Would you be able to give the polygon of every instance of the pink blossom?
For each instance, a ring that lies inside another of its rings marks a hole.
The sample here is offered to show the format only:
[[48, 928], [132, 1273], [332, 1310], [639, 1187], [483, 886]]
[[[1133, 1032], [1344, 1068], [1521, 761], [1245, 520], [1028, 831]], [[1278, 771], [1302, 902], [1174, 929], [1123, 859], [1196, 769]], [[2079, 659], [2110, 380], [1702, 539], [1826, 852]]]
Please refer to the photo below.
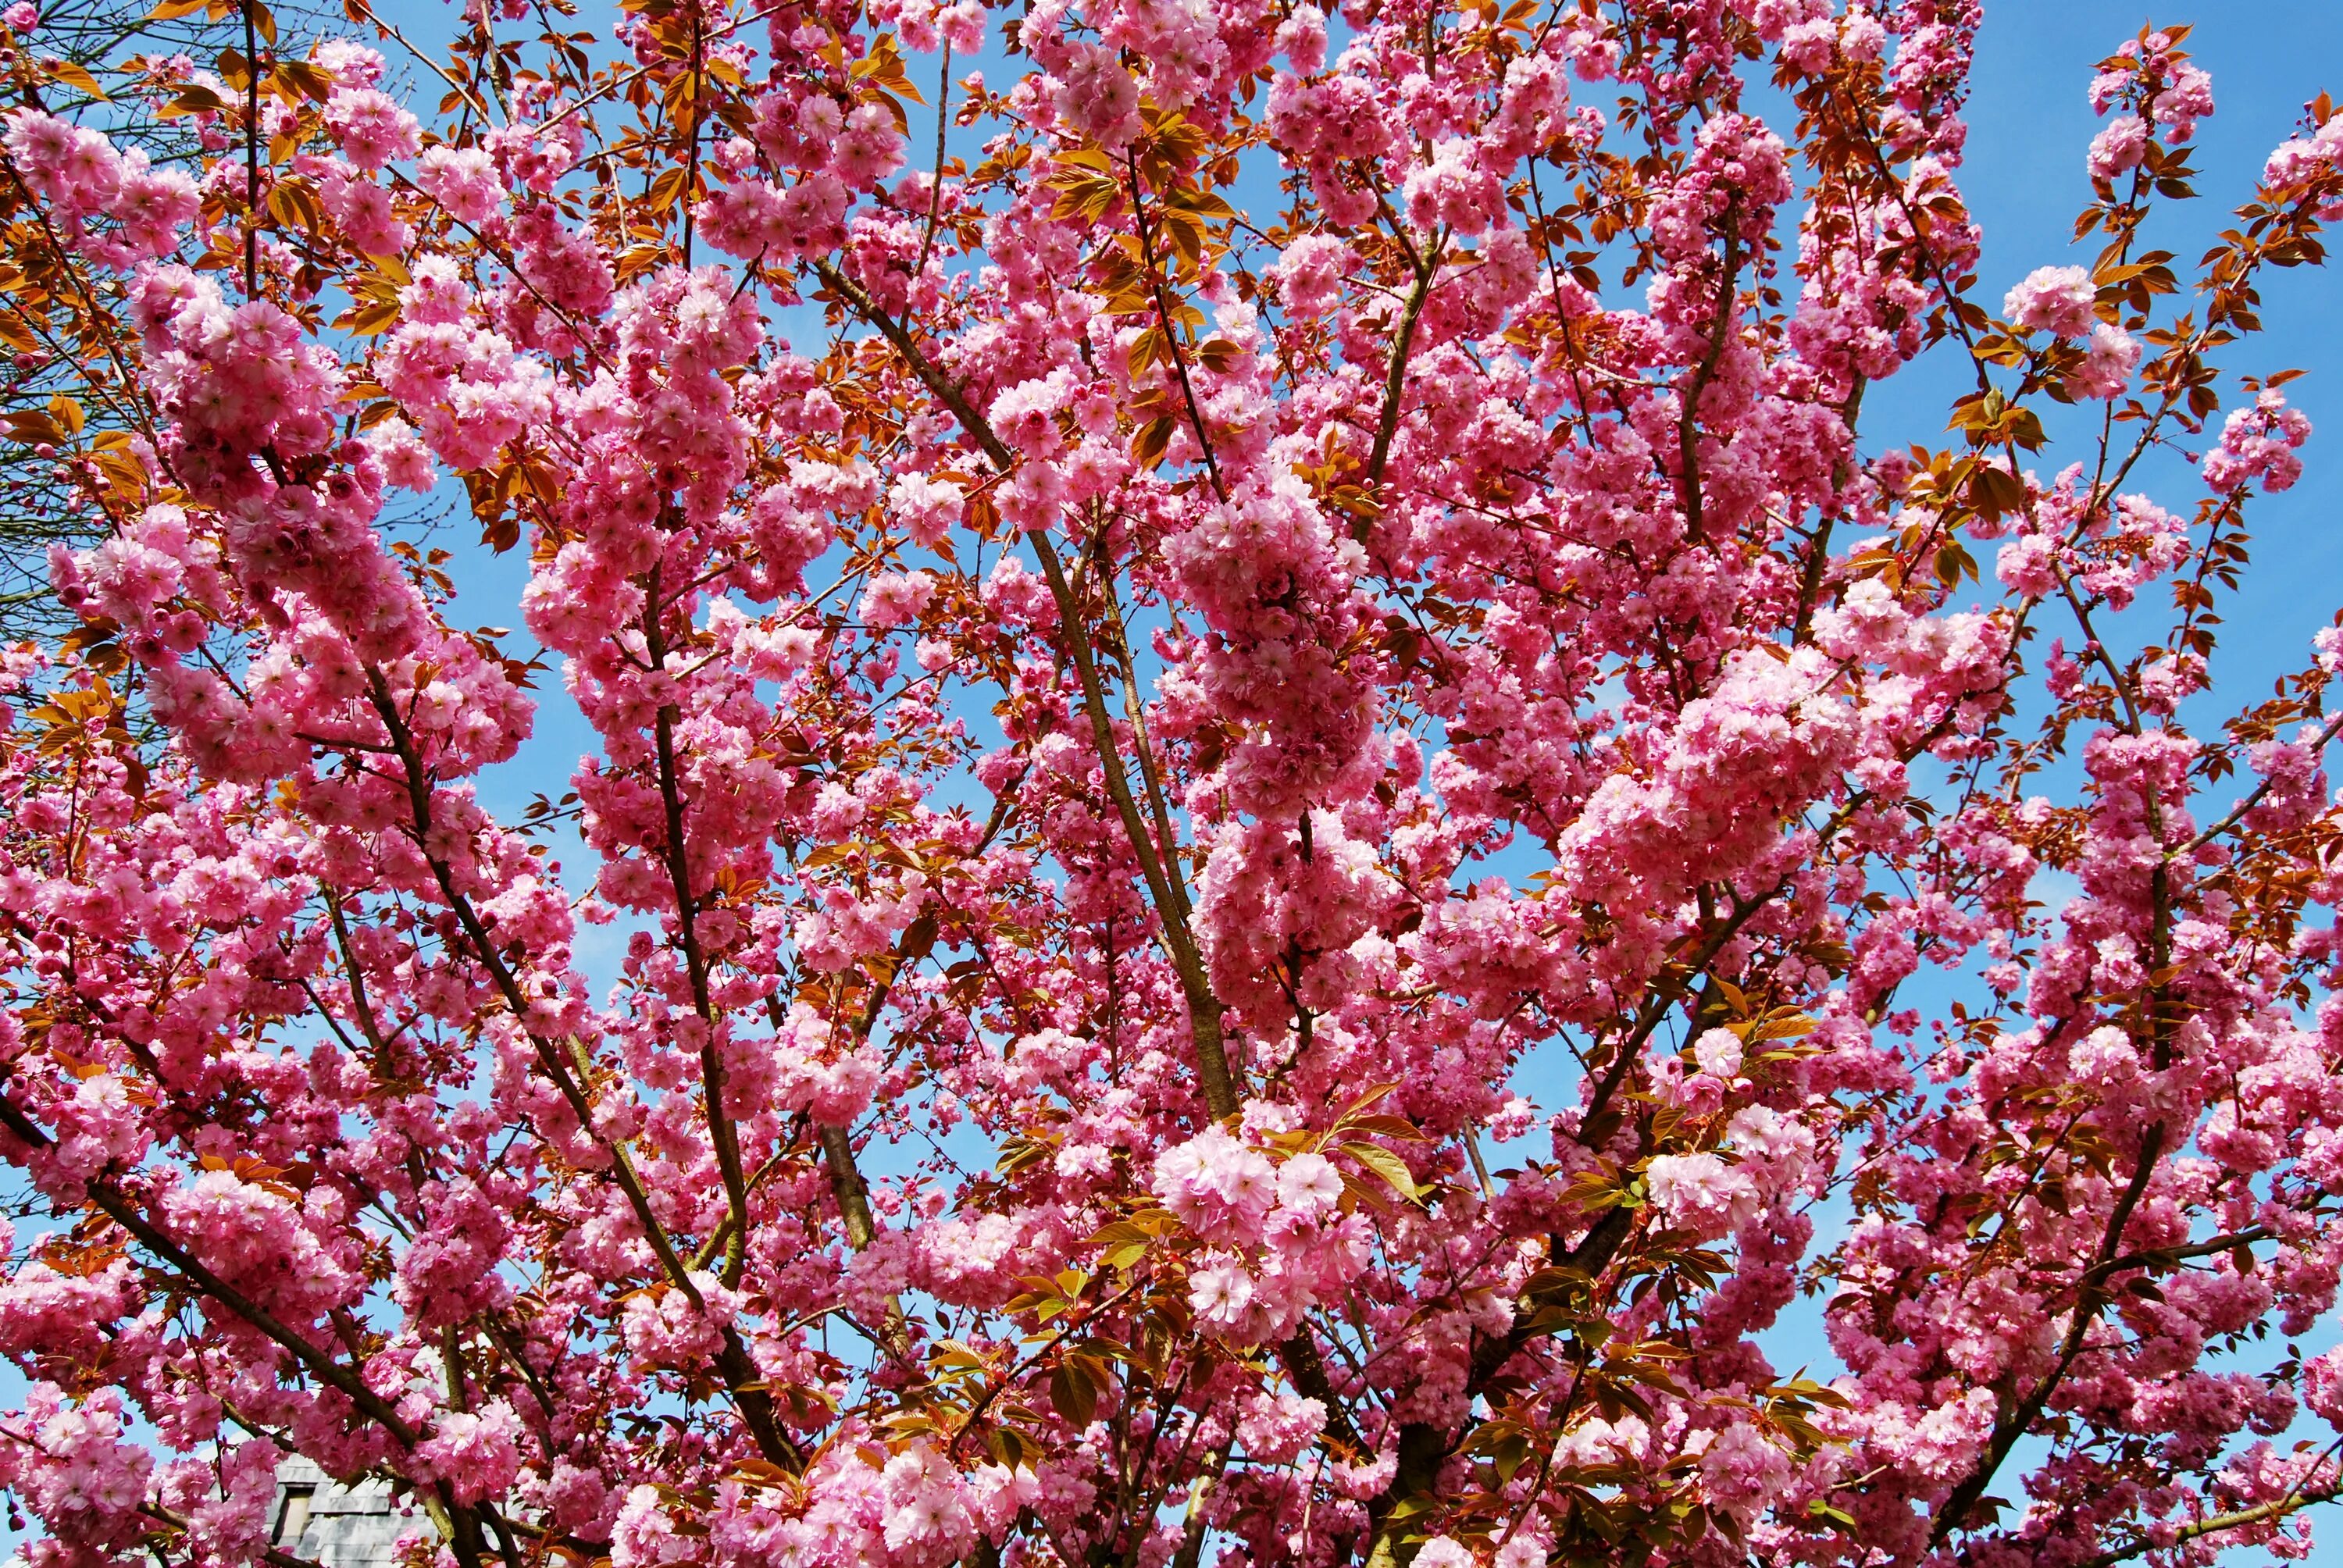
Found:
[[[416, 176], [416, 184], [442, 206], [453, 218], [474, 226], [486, 222], [496, 210], [505, 193], [488, 152], [483, 148], [437, 146], [425, 151]], [[377, 139], [377, 146], [388, 146], [389, 141]]]
[[2105, 324], [2095, 324], [2090, 330], [2090, 345], [2080, 365], [2069, 375], [2068, 385], [2076, 393], [2094, 398], [2111, 399], [2121, 395], [2129, 385], [2131, 374], [2140, 359], [2140, 345], [2120, 329]]
[[1079, 45], [1071, 55], [1055, 99], [1058, 115], [1085, 137], [1111, 149], [1123, 146], [1139, 131], [1139, 90], [1136, 83], [1108, 49]]
[[419, 125], [414, 117], [387, 95], [374, 88], [338, 88], [327, 101], [325, 120], [338, 140], [345, 156], [360, 170], [371, 174], [392, 161], [414, 158], [421, 149]]
[[2205, 457], [2202, 469], [2207, 486], [2217, 492], [2235, 491], [2258, 478], [2265, 492], [2275, 493], [2290, 487], [2301, 472], [2301, 461], [2295, 452], [2307, 442], [2311, 431], [2310, 420], [2298, 410], [2288, 407], [2283, 395], [2273, 389], [2261, 392], [2253, 407], [2233, 410], [2225, 420], [2217, 447]]
[[1283, 303], [1289, 312], [1306, 320], [1325, 316], [1337, 301], [1343, 275], [1353, 256], [1348, 245], [1331, 236], [1312, 236], [1302, 237], [1288, 247], [1279, 265]]
[[521, 1462], [518, 1443], [523, 1433], [520, 1422], [509, 1404], [499, 1399], [476, 1412], [455, 1412], [438, 1417], [434, 1436], [417, 1450], [417, 1456], [434, 1472], [446, 1478], [458, 1499], [468, 1503], [500, 1494], [511, 1485]]
[[2088, 172], [2094, 179], [2110, 180], [2138, 166], [2143, 158], [2151, 131], [2147, 122], [2137, 115], [2118, 115], [2097, 134], [2090, 146], [2087, 162]]
[[1474, 1568], [1475, 1559], [1471, 1551], [1455, 1539], [1443, 1534], [1433, 1537], [1424, 1543], [1416, 1554], [1416, 1562], [1425, 1568]]
[[1685, 1156], [1662, 1156], [1652, 1161], [1645, 1174], [1653, 1204], [1670, 1222], [1705, 1237], [1721, 1234], [1753, 1216], [1758, 1195], [1747, 1173], [1709, 1152]]
[[2089, 274], [2080, 266], [2043, 266], [2031, 273], [2006, 296], [2002, 309], [2012, 324], [2025, 330], [2045, 330], [2065, 337], [2078, 337], [2092, 330], [2096, 289]]
[[887, 573], [874, 578], [865, 591], [859, 615], [867, 625], [890, 630], [916, 619], [926, 608], [935, 594], [936, 579], [929, 572]]
[[1694, 1043], [1694, 1055], [1703, 1070], [1721, 1079], [1730, 1079], [1741, 1071], [1745, 1058], [1744, 1045], [1739, 1037], [1728, 1030], [1710, 1030], [1703, 1033]]

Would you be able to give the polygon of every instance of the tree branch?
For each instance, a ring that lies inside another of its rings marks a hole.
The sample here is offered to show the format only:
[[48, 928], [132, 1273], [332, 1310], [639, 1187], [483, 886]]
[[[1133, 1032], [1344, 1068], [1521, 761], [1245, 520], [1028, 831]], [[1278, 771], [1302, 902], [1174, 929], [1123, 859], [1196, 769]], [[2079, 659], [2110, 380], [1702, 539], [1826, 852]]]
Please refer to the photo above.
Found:
[[[1084, 628], [1081, 610], [1054, 547], [1044, 531], [1027, 534], [1056, 604], [1068, 655], [1075, 666], [1103, 778], [1162, 924], [1165, 941], [1187, 1001], [1198, 1075], [1208, 1110], [1217, 1121], [1235, 1114], [1239, 1101], [1223, 1044], [1222, 1009], [1211, 986], [1196, 945], [1171, 890], [1163, 857], [1158, 857], [1119, 755], [1091, 639]], [[909, 332], [830, 262], [818, 260], [814, 269], [825, 283], [887, 338], [932, 395], [953, 413], [971, 438], [1003, 474], [1014, 467], [1014, 456], [958, 387], [922, 352]]]

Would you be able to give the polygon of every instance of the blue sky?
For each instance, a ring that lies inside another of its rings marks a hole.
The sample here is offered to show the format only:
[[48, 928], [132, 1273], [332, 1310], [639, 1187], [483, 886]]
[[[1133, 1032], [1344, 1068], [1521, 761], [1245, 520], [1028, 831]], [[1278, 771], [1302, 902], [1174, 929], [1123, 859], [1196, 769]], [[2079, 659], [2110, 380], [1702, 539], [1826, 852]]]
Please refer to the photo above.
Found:
[[[2193, 18], [2098, 0], [1986, 0], [1961, 186], [1986, 234], [1979, 297], [1996, 308], [2001, 292], [2037, 265], [2089, 262], [2102, 238], [2072, 244], [2072, 217], [2090, 198], [2082, 155], [2098, 122], [2084, 95], [2094, 65], [2150, 19], [2161, 25]], [[2255, 567], [2227, 617], [2215, 681], [2239, 695], [2267, 693], [2270, 678], [2307, 659], [2308, 639], [2343, 602], [2343, 530], [2337, 528], [2338, 473], [2342, 470], [2343, 280], [2320, 268], [2272, 273], [2264, 288], [2266, 333], [2227, 349], [2221, 363], [2233, 373], [2264, 374], [2291, 367], [2313, 372], [2288, 390], [2320, 428], [2305, 452], [2308, 472], [2293, 491], [2256, 503], [2247, 523], [2256, 540]], [[2323, 88], [2343, 93], [2343, 6], [2331, 0], [2220, 0], [2201, 6], [2187, 47], [2212, 75], [2218, 112], [2198, 130], [2198, 200], [2177, 204], [2149, 233], [2185, 269], [2200, 256], [2250, 188], [2268, 151], [2289, 135], [2306, 103]], [[1945, 406], [1968, 379], [1965, 362], [1943, 354], [1875, 389], [1865, 402], [1865, 448], [1876, 451], [1897, 440], [1939, 440]], [[2202, 490], [2171, 463], [2148, 467], [2142, 487], [2184, 516]]]

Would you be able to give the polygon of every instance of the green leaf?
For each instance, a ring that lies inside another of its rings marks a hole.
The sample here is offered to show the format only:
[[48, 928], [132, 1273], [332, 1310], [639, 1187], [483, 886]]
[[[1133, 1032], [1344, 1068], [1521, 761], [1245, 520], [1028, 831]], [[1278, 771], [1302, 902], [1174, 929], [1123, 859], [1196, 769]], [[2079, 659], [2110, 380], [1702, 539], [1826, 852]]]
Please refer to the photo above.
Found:
[[1346, 1142], [1340, 1146], [1343, 1151], [1403, 1197], [1411, 1201], [1417, 1201], [1421, 1193], [1405, 1161], [1396, 1153], [1374, 1144], [1361, 1142]]
[[1081, 1358], [1069, 1354], [1061, 1359], [1051, 1376], [1050, 1393], [1052, 1404], [1061, 1415], [1076, 1428], [1086, 1427], [1093, 1418], [1098, 1402], [1098, 1390], [1093, 1386]]

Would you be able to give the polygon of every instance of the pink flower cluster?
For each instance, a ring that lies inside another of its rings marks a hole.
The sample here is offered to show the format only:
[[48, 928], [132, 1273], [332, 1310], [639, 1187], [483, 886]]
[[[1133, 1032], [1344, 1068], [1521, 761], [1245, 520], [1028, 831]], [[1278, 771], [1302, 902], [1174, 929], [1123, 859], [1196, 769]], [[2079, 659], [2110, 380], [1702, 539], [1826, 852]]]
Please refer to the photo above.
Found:
[[196, 216], [199, 194], [194, 181], [181, 170], [152, 167], [146, 156], [136, 147], [119, 151], [98, 132], [75, 126], [35, 108], [21, 108], [8, 115], [5, 137], [0, 137], [16, 176], [25, 182], [52, 220], [77, 236], [92, 218], [108, 219], [112, 227], [91, 233], [79, 241], [96, 261], [119, 268], [174, 252], [180, 243], [179, 231]]
[[2217, 492], [2234, 492], [2258, 480], [2265, 492], [2277, 493], [2290, 487], [2303, 471], [2298, 452], [2312, 434], [2310, 420], [2298, 409], [2289, 407], [2283, 394], [2273, 388], [2260, 392], [2251, 406], [2232, 410], [2224, 421], [2217, 447], [2205, 457], [2201, 467], [2207, 487]]

